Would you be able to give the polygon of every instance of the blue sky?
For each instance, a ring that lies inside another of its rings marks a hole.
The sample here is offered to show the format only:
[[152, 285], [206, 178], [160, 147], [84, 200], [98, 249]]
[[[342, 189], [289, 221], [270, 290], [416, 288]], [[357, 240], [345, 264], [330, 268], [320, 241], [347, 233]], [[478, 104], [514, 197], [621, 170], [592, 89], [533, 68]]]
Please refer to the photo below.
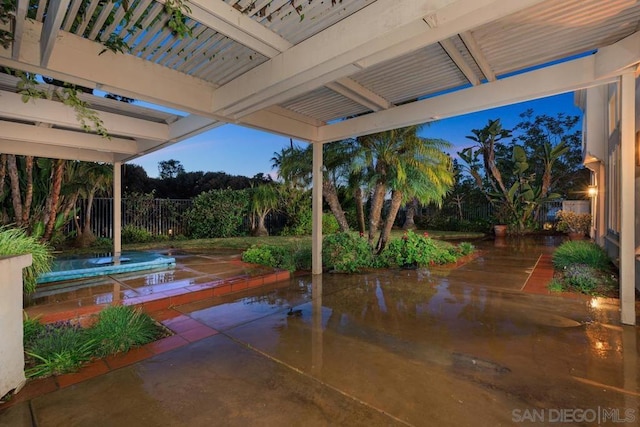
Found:
[[[234, 175], [253, 176], [258, 173], [271, 174], [275, 172], [271, 167], [271, 159], [274, 153], [289, 145], [289, 138], [233, 125], [225, 125], [143, 157], [131, 162], [144, 167], [150, 177], [158, 177], [158, 162], [171, 159], [179, 160], [187, 171], [221, 171]], [[423, 136], [444, 139], [455, 145], [454, 152], [472, 144], [465, 136], [470, 134], [470, 129], [481, 128], [486, 125], [489, 119], [501, 118], [504, 128], [511, 129], [521, 121], [519, 114], [530, 108], [534, 110], [535, 115], [543, 114], [554, 115], [561, 112], [567, 115], [581, 115], [580, 110], [573, 105], [573, 93], [568, 93], [551, 97], [484, 111], [435, 122], [426, 128]]]

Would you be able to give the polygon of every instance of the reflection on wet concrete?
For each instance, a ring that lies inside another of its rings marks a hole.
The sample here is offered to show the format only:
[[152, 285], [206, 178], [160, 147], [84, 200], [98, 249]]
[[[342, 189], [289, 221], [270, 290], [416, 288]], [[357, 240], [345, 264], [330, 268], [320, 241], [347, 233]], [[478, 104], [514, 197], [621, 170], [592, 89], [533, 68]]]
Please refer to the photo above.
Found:
[[[222, 332], [218, 335], [80, 385], [35, 399], [32, 403], [40, 425], [63, 425], [59, 413], [89, 425], [103, 406], [97, 396], [109, 396], [109, 413], [102, 414], [117, 426], [135, 419], [138, 425], [174, 425], [218, 423], [224, 425], [292, 423], [306, 425], [367, 425], [403, 423], [411, 425], [514, 425], [514, 413], [530, 410], [615, 409], [632, 412], [640, 421], [638, 353], [638, 328], [619, 326], [618, 306], [597, 300], [588, 301], [521, 293], [521, 288], [540, 254], [553, 249], [551, 241], [506, 241], [506, 248], [481, 243], [482, 257], [456, 269], [402, 270], [349, 275], [302, 276], [236, 297], [229, 297], [223, 304], [202, 300], [176, 309]], [[301, 316], [287, 316], [290, 307], [303, 311]], [[122, 396], [114, 397], [112, 389], [122, 390]]]

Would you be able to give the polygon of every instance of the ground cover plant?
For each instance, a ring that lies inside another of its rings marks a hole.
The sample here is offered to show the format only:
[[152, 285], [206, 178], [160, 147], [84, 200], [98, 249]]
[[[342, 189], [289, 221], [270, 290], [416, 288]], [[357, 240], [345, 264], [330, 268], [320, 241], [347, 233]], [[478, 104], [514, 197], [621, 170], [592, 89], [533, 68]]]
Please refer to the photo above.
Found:
[[113, 306], [107, 308], [100, 313], [95, 324], [85, 329], [67, 322], [58, 322], [53, 324], [43, 325], [36, 319], [25, 318], [24, 323], [25, 373], [30, 378], [62, 374], [75, 371], [91, 359], [127, 351], [134, 347], [151, 342], [162, 336], [166, 331], [158, 325], [145, 313], [126, 306]]
[[618, 281], [613, 267], [605, 251], [593, 242], [587, 241], [568, 241], [559, 246], [554, 252], [552, 260], [556, 271], [548, 289], [555, 292], [577, 292], [594, 296], [601, 296], [618, 297]]

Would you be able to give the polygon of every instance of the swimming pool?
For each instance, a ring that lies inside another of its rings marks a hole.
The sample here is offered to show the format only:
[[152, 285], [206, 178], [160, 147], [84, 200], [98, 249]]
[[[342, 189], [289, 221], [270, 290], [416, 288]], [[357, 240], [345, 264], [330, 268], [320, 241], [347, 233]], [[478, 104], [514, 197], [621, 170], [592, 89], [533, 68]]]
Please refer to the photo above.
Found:
[[54, 260], [51, 271], [40, 276], [37, 281], [39, 284], [59, 281], [137, 271], [162, 267], [175, 266], [175, 258], [152, 252], [136, 252], [132, 251], [122, 253], [119, 260], [115, 260], [110, 253], [68, 257], [59, 257]]

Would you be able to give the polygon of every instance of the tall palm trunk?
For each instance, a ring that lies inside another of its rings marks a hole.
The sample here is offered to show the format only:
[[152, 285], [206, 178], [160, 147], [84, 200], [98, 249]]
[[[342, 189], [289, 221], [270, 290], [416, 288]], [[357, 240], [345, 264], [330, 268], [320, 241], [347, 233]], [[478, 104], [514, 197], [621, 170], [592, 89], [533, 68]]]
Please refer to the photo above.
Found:
[[11, 190], [12, 202], [14, 213], [15, 222], [18, 227], [22, 226], [22, 213], [23, 209], [20, 188], [19, 177], [18, 170], [16, 162], [16, 156], [11, 154], [7, 156], [7, 164], [8, 172], [10, 179], [10, 186]]
[[369, 219], [368, 236], [368, 242], [372, 246], [377, 232], [379, 228], [379, 224], [381, 219], [381, 214], [384, 201], [384, 197], [386, 192], [386, 187], [383, 182], [378, 182], [375, 186], [371, 203]]
[[349, 226], [339, 200], [336, 188], [330, 180], [324, 179], [322, 184], [323, 190], [323, 194], [324, 198], [329, 206], [339, 225], [340, 231], [345, 232], [349, 232]]
[[30, 214], [33, 198], [33, 176], [34, 156], [25, 156], [25, 165], [26, 185], [24, 203], [23, 202], [22, 222], [24, 225], [29, 224]]
[[54, 161], [53, 177], [52, 186], [50, 197], [50, 205], [48, 211], [49, 212], [48, 219], [45, 218], [45, 231], [42, 240], [47, 241], [51, 239], [56, 221], [57, 214], [63, 177], [65, 162], [65, 160], [58, 159]]
[[390, 238], [391, 231], [395, 221], [398, 211], [402, 204], [403, 192], [399, 190], [393, 190], [392, 195], [390, 209], [385, 221], [384, 227], [376, 246], [377, 253], [381, 253], [385, 247]]
[[363, 192], [361, 187], [357, 186], [355, 190], [355, 195], [354, 195], [356, 206], [357, 218], [359, 231], [363, 236], [367, 228], [366, 227], [364, 210], [363, 197]]

